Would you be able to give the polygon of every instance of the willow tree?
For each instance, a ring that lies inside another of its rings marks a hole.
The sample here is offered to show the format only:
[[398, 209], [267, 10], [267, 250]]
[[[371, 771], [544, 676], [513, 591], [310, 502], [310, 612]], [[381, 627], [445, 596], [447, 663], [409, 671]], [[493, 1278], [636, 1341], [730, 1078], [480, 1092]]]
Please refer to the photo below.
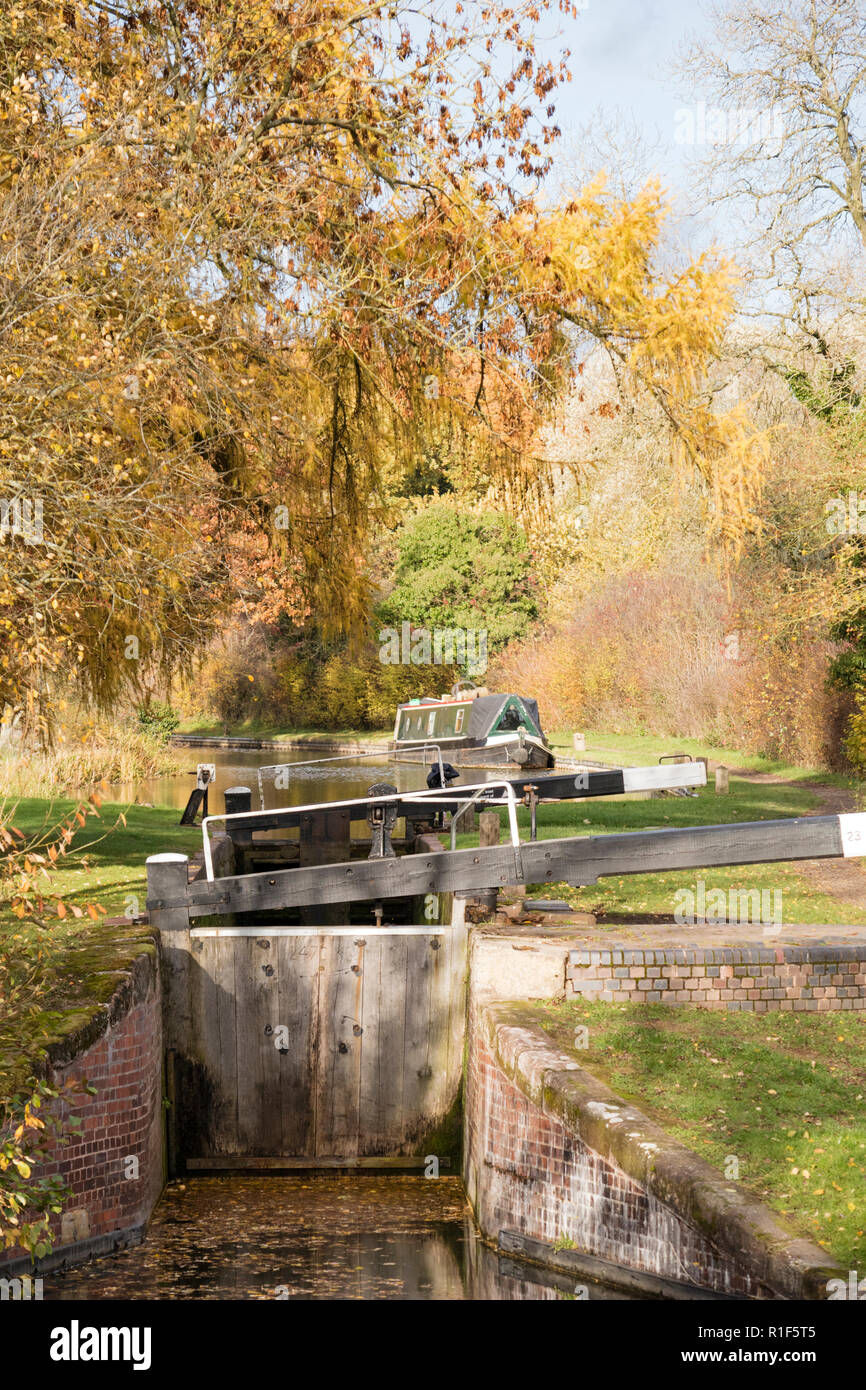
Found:
[[0, 16], [0, 334], [3, 350], [0, 420], [0, 490], [7, 523], [41, 506], [39, 532], [6, 523], [0, 554], [0, 700], [47, 728], [52, 697], [69, 677], [98, 704], [185, 658], [238, 597], [263, 613], [315, 614], [334, 630], [356, 625], [367, 613], [364, 539], [425, 436], [445, 429], [473, 468], [512, 501], [542, 505], [548, 479], [530, 444], [540, 415], [566, 380], [582, 335], [602, 340], [663, 403], [674, 435], [715, 491], [718, 524], [731, 537], [748, 512], [754, 472], [741, 424], [722, 421], [701, 402], [702, 376], [731, 305], [728, 269], [707, 260], [665, 278], [653, 266], [662, 202], [654, 189], [628, 204], [592, 186], [556, 212], [537, 209], [530, 195], [548, 173], [555, 136], [553, 96], [566, 68], [537, 59], [532, 39], [542, 10], [572, 10], [564, 1], [417, 11], [402, 0], [135, 3], [125, 0], [37, 0]]

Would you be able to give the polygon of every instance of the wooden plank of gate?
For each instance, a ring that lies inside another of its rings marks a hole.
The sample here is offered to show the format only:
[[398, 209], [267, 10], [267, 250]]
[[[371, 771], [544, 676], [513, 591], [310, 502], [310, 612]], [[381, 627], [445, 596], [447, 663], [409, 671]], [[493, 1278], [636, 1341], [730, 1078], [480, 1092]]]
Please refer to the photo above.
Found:
[[[347, 936], [358, 937], [359, 926], [337, 926], [327, 925], [316, 928], [268, 924], [266, 930], [269, 937]], [[403, 935], [425, 935], [430, 933], [430, 925], [405, 925], [397, 924], [379, 927], [364, 925], [362, 929], [365, 939], [378, 936], [387, 937]], [[215, 927], [196, 928], [196, 933], [203, 937], [217, 937], [222, 938], [262, 936], [262, 927], [243, 927], [232, 926], [223, 928]], [[441, 930], [448, 930], [446, 925]]]
[[[838, 815], [715, 826], [706, 826], [593, 837], [587, 844], [582, 865], [574, 855], [574, 870], [579, 874], [582, 869], [596, 875], [628, 874], [674, 868], [691, 868], [778, 861], [794, 858], [836, 857], [843, 853]], [[522, 847], [529, 882], [544, 881], [537, 878], [539, 858], [549, 845], [565, 846], [554, 851], [560, 863], [568, 859], [568, 841], [542, 842]]]
[[279, 985], [273, 958], [273, 946], [264, 929], [259, 938], [234, 938], [235, 958], [235, 997], [237, 1016], [237, 1080], [239, 1137], [245, 1153], [275, 1154], [281, 1142], [281, 1115], [278, 1100], [282, 1058], [276, 1044], [275, 1031], [282, 1021], [279, 1016]]
[[[467, 850], [432, 855], [418, 854], [392, 859], [371, 860], [284, 870], [222, 879], [208, 885], [194, 885], [188, 890], [191, 915], [276, 909], [305, 903], [327, 904], [390, 897], [417, 896], [466, 888], [491, 886], [511, 881], [515, 873], [514, 851], [510, 846], [485, 850]], [[568, 845], [571, 852], [578, 840], [540, 843]]]
[[359, 1106], [361, 1129], [369, 1149], [394, 1150], [399, 1148], [403, 1135], [403, 1060], [405, 1019], [401, 1000], [407, 974], [407, 937], [396, 935], [368, 937], [366, 972], [363, 1060]]
[[362, 994], [365, 943], [361, 926], [356, 938], [329, 936], [320, 939], [319, 1029], [318, 1064], [316, 1078], [316, 1136], [315, 1151], [318, 1156], [354, 1156], [358, 1154], [360, 1075], [363, 1051]]
[[424, 1113], [431, 1125], [449, 1109], [448, 1092], [449, 1075], [448, 1070], [450, 1007], [450, 965], [452, 938], [451, 932], [441, 935], [431, 935], [429, 942], [429, 976], [430, 988], [426, 1037], [427, 1044], [425, 1106]]
[[[838, 815], [709, 827], [652, 831], [523, 843], [521, 847], [524, 883], [563, 882], [592, 883], [601, 875], [842, 856], [842, 840]], [[509, 847], [489, 848], [306, 868], [220, 880], [208, 885], [191, 884], [188, 897], [192, 916], [212, 912], [221, 899], [224, 911], [288, 907], [302, 903], [332, 903], [452, 891], [465, 891], [513, 881], [515, 852]]]
[[[205, 1069], [208, 1084], [207, 1093], [201, 1092], [202, 1112], [188, 1116], [188, 1123], [194, 1123], [196, 1134], [188, 1140], [195, 1153], [236, 1153], [237, 1123], [237, 1092], [235, 1071], [233, 942], [193, 936], [191, 941], [192, 955], [191, 971], [192, 1035], [196, 1043], [195, 1050]], [[230, 1056], [224, 1057], [220, 1025], [221, 1014], [225, 1025], [229, 1011], [231, 1016]]]
[[218, 1152], [236, 1154], [244, 1151], [240, 1142], [238, 1114], [238, 1070], [237, 1039], [238, 1021], [235, 988], [235, 975], [237, 944], [234, 939], [222, 940], [215, 937], [212, 969], [217, 988], [217, 1038], [214, 1065], [222, 1079], [227, 1099], [225, 1133], [219, 1136]]
[[316, 935], [270, 938], [277, 949], [279, 988], [279, 1010], [281, 1022], [288, 1027], [288, 1053], [281, 1058], [279, 1105], [281, 1131], [280, 1154], [311, 1157], [315, 1154], [316, 1102], [315, 1076], [317, 1067], [320, 942]]
[[433, 932], [429, 936], [407, 938], [407, 966], [404, 989], [404, 1037], [403, 1072], [404, 1142], [411, 1142], [411, 1120], [428, 1113], [428, 1100], [432, 1092], [432, 1070], [430, 1059], [429, 1037], [434, 968], [434, 959], [439, 953], [430, 946], [434, 940], [441, 941]]

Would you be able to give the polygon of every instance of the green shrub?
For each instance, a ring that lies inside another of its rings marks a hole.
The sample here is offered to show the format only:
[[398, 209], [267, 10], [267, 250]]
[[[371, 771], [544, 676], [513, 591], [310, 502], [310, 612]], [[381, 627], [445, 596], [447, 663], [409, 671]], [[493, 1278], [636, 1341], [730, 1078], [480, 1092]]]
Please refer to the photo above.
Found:
[[394, 573], [395, 587], [377, 610], [379, 621], [399, 627], [404, 620], [423, 627], [486, 631], [489, 652], [497, 651], [512, 639], [524, 636], [539, 611], [530, 575], [531, 553], [523, 527], [506, 515], [494, 511], [467, 512], [450, 503], [440, 502], [427, 507], [402, 528], [397, 538], [398, 558]]
[[166, 743], [180, 723], [180, 717], [169, 705], [158, 702], [152, 702], [138, 708], [137, 712], [139, 723], [145, 731], [157, 742]]

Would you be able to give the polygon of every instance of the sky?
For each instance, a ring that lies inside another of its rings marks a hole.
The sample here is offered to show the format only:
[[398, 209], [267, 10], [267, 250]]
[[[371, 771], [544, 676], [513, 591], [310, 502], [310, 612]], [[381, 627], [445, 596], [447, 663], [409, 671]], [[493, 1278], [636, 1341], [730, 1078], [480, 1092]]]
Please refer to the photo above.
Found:
[[678, 45], [692, 36], [706, 37], [711, 32], [707, 9], [693, 0], [584, 0], [585, 7], [577, 18], [561, 23], [561, 38], [555, 38], [552, 23], [538, 46], [552, 56], [563, 43], [571, 49], [572, 82], [558, 91], [557, 116], [566, 150], [577, 143], [580, 130], [594, 120], [599, 110], [612, 117], [618, 112], [637, 127], [653, 150], [653, 166], [673, 195], [679, 195], [681, 212], [688, 213], [688, 160], [698, 152], [677, 140], [677, 112], [694, 106], [694, 98], [671, 72]]

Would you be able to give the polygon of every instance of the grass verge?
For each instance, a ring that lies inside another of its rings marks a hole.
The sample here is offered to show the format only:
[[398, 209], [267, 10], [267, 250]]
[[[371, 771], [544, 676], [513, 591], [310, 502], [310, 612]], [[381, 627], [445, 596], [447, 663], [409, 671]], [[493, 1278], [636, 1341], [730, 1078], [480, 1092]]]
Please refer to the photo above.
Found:
[[[744, 771], [772, 774], [791, 780], [814, 781], [852, 787], [859, 785], [858, 779], [820, 768], [795, 765], [697, 739], [638, 732], [620, 733], [603, 730], [584, 730], [586, 743], [585, 756], [590, 760], [614, 762], [620, 759], [631, 765], [652, 765], [663, 755], [680, 752]], [[574, 757], [573, 730], [555, 730], [548, 735], [551, 746], [559, 754]]]
[[283, 725], [264, 723], [249, 719], [226, 730], [224, 725], [214, 723], [202, 717], [193, 717], [182, 721], [176, 730], [177, 734], [194, 735], [202, 737], [243, 737], [279, 740], [316, 740], [336, 742], [344, 741], [359, 742], [377, 742], [390, 740], [393, 736], [393, 726], [378, 730], [344, 728], [340, 729], [310, 728], [287, 728]]
[[[116, 984], [119, 974], [142, 949], [142, 930], [131, 921], [146, 909], [146, 857], [169, 849], [191, 853], [201, 844], [201, 830], [178, 827], [178, 811], [168, 808], [125, 807], [108, 803], [75, 834], [69, 854], [52, 869], [51, 890], [60, 894], [68, 915], [63, 919], [53, 916], [42, 924], [14, 916], [6, 902], [0, 906], [0, 1087], [5, 1095], [47, 1043], [84, 1020], [97, 1004], [106, 1002]], [[19, 801], [13, 823], [30, 839], [55, 825], [75, 804], [67, 799], [27, 798]], [[101, 917], [94, 920], [83, 911], [89, 903], [100, 905], [108, 916], [127, 916], [127, 924], [109, 927]], [[73, 917], [73, 905], [85, 914]], [[117, 817], [125, 814], [125, 826]]]
[[[784, 923], [860, 925], [864, 919], [863, 908], [816, 890], [796, 862], [633, 875], [601, 879], [597, 884], [576, 890], [566, 884], [542, 885], [528, 890], [528, 896], [562, 897], [581, 911], [594, 912], [603, 925], [633, 921], [671, 920], [678, 905], [677, 890], [695, 889], [697, 880], [703, 880], [708, 894], [712, 889], [781, 892], [781, 918]], [[633, 800], [600, 797], [579, 802], [549, 804], [538, 807], [538, 839], [610, 834], [648, 829], [724, 824], [795, 817], [813, 813], [819, 801], [807, 785], [758, 784], [731, 777], [729, 795], [717, 796], [712, 788], [700, 789], [697, 796]], [[521, 808], [518, 813], [522, 839], [529, 834], [529, 813]], [[478, 835], [458, 835], [458, 847], [468, 848], [478, 844]], [[500, 811], [503, 840], [507, 834], [507, 816]]]
[[[685, 1144], [730, 1176], [738, 1168], [738, 1180], [803, 1235], [808, 1236], [850, 1269], [866, 1269], [866, 1016], [851, 1013], [750, 1015], [655, 1005], [613, 1005], [582, 1001], [534, 1006], [540, 1025], [556, 1044]], [[587, 1029], [587, 1048], [575, 1048], [575, 1029], [581, 1025]]]

